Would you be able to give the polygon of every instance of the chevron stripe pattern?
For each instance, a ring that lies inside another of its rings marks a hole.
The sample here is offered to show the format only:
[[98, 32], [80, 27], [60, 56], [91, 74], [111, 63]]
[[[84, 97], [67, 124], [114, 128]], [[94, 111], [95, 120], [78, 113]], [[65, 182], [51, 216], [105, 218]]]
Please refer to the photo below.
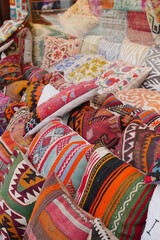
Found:
[[113, 232], [118, 239], [140, 239], [146, 219], [148, 206], [155, 186], [151, 185], [145, 185], [144, 178], [145, 176], [139, 171], [135, 168], [121, 160], [104, 147], [98, 147], [92, 154], [88, 163], [83, 177], [79, 188], [76, 195], [75, 200], [78, 204], [81, 207], [92, 215], [101, 219], [105, 225], [107, 227]]

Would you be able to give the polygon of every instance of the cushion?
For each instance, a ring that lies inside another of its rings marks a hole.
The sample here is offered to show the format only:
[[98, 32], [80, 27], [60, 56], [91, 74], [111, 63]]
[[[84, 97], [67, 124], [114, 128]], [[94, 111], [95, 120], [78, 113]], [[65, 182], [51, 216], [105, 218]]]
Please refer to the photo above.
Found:
[[34, 167], [45, 177], [51, 174], [53, 171], [57, 173], [57, 176], [61, 179], [63, 183], [68, 189], [72, 197], [76, 195], [75, 194], [79, 186], [86, 166], [93, 149], [93, 145], [90, 144], [75, 132], [69, 127], [62, 123], [60, 120], [57, 119], [52, 121], [44, 127], [37, 133], [29, 147], [28, 154], [28, 158]]
[[133, 119], [124, 130], [119, 142], [114, 151], [114, 155], [115, 154], [124, 161], [131, 164], [132, 165], [138, 169], [146, 174], [148, 173], [152, 165], [155, 161], [159, 152], [160, 146], [160, 134], [159, 134], [154, 130], [149, 127], [140, 120], [138, 119]]
[[145, 176], [135, 168], [124, 162], [111, 153], [109, 150], [104, 147], [99, 147], [95, 146], [95, 150], [92, 154], [89, 161], [87, 166], [79, 188], [76, 195], [75, 200], [78, 205], [95, 217], [98, 217], [102, 220], [106, 227], [110, 229], [115, 235], [119, 239], [140, 239], [145, 223], [147, 215], [148, 206], [155, 187], [152, 185], [145, 185], [144, 178]]
[[98, 46], [95, 53], [100, 55], [104, 56], [107, 61], [114, 61], [118, 60], [119, 55], [120, 51], [121, 45], [120, 43], [116, 43], [105, 40], [107, 39], [102, 38], [99, 42]]
[[102, 74], [105, 70], [111, 63], [106, 61], [104, 57], [99, 55], [95, 55], [94, 58], [93, 58], [89, 60], [85, 63], [78, 67], [73, 71], [66, 76], [69, 81], [76, 83], [88, 80], [92, 80]]
[[107, 68], [103, 73], [96, 81], [96, 83], [100, 85], [102, 88], [101, 93], [106, 92], [117, 92], [122, 90], [134, 88], [139, 87], [148, 75], [152, 68], [140, 66], [139, 67], [129, 64], [128, 64], [123, 61], [116, 61], [108, 67]]
[[68, 39], [68, 40], [61, 38], [50, 36], [45, 36], [44, 39], [44, 44], [43, 46], [44, 52], [42, 60], [42, 64], [40, 68], [52, 72], [52, 67], [59, 62], [64, 59], [80, 53], [80, 49], [82, 41], [81, 39]]
[[141, 240], [147, 240], [151, 239], [158, 240], [160, 233], [159, 224], [160, 220], [159, 215], [160, 217], [159, 199], [160, 191], [160, 185], [157, 185], [154, 191], [149, 205], [147, 217], [145, 228], [142, 235]]
[[67, 113], [68, 113], [74, 108], [87, 101], [94, 95], [97, 90], [98, 89], [96, 84], [92, 81], [88, 81], [80, 83], [78, 85], [74, 85], [59, 93], [40, 105], [36, 107], [36, 109], [32, 112], [29, 120], [26, 120], [24, 135], [25, 134], [29, 132], [29, 135], [39, 131], [39, 129], [54, 118], [63, 116]]
[[160, 65], [159, 67], [160, 59], [160, 50], [155, 48], [150, 48], [148, 52], [147, 59], [146, 57], [145, 65], [149, 67], [152, 67], [152, 69], [147, 77], [144, 81], [141, 86], [142, 87], [146, 89], [150, 89], [151, 90], [160, 92]]
[[31, 112], [36, 108], [40, 97], [42, 93], [43, 89], [45, 85], [39, 81], [35, 81], [37, 82], [34, 82], [28, 86], [28, 87], [24, 93], [21, 99], [21, 102], [25, 102], [26, 104], [29, 108], [30, 112]]
[[3, 87], [11, 83], [12, 82], [20, 80], [23, 80], [23, 75], [21, 71], [21, 69], [19, 63], [19, 59], [18, 55], [12, 55], [5, 58], [0, 61], [0, 83], [1, 81], [0, 89], [3, 89]]
[[43, 51], [44, 37], [45, 35], [50, 36], [55, 36], [59, 37], [66, 38], [66, 37], [62, 31], [52, 24], [53, 25], [49, 25], [33, 23], [30, 22], [29, 25], [31, 32], [33, 40], [33, 61], [34, 65], [40, 67], [43, 55]]
[[65, 33], [76, 37], [81, 37], [85, 34], [91, 29], [99, 23], [99, 21], [97, 17], [93, 14], [90, 8], [89, 4], [87, 0], [79, 0], [73, 5], [58, 18], [60, 19], [58, 19]]
[[81, 54], [95, 54], [97, 50], [98, 45], [103, 36], [90, 35], [85, 37], [84, 38], [82, 43], [81, 52], [80, 50]]
[[61, 92], [62, 91], [68, 88], [69, 87], [74, 85], [75, 84], [69, 81], [64, 77], [62, 72], [55, 71], [57, 72], [52, 73], [52, 76], [50, 80], [49, 79], [49, 84], [50, 84], [56, 89]]
[[[106, 228], [104, 228], [102, 223], [99, 218], [94, 218], [83, 210], [74, 202], [69, 193], [55, 174], [56, 173], [52, 173], [46, 180], [44, 184], [39, 198], [36, 203], [28, 225], [27, 229], [25, 233], [24, 239], [35, 239], [39, 240], [43, 235], [43, 239], [56, 239], [57, 237], [61, 240], [63, 239], [78, 240], [78, 239], [85, 240], [90, 239], [96, 240], [100, 240], [102, 235], [106, 239], [116, 240], [115, 236]], [[94, 238], [93, 232], [96, 236]]]
[[21, 81], [16, 81], [6, 86], [6, 93], [5, 91], [6, 96], [10, 97], [13, 101], [18, 102], [20, 102], [22, 96], [25, 91], [28, 87], [29, 82], [26, 80], [19, 80]]
[[8, 118], [8, 124], [9, 122], [13, 116], [21, 107], [26, 106], [26, 103], [24, 102], [20, 103], [22, 102], [18, 103], [20, 102], [13, 102], [9, 104], [5, 109], [5, 113], [7, 120]]
[[27, 224], [30, 218], [34, 205], [37, 200], [39, 195], [45, 179], [31, 167], [31, 164], [27, 160], [20, 150], [16, 147], [13, 152], [13, 155], [11, 156], [10, 165], [6, 172], [4, 181], [1, 186], [0, 191], [0, 218], [1, 222], [0, 229], [0, 234], [3, 239], [23, 239], [24, 233], [27, 227]]
[[139, 66], [143, 65], [146, 59], [148, 53], [149, 47], [141, 44], [131, 42], [129, 39], [125, 38], [122, 43], [122, 44], [119, 55], [119, 60], [122, 60], [129, 64], [133, 64], [134, 65]]
[[43, 88], [37, 104], [37, 106], [38, 106], [44, 102], [48, 100], [52, 97], [59, 93], [59, 91], [50, 84], [48, 84], [43, 87]]
[[[153, 160], [156, 160], [152, 163], [151, 167], [145, 177], [145, 183], [148, 184], [148, 183], [151, 184], [159, 184], [160, 182], [160, 167], [159, 169], [160, 161], [160, 154], [158, 153], [156, 154], [158, 154], [156, 158]], [[158, 146], [158, 143], [157, 144]]]
[[2, 46], [0, 48], [0, 53], [4, 52], [9, 46], [13, 43], [14, 39], [12, 39], [8, 41], [4, 44], [2, 44]]
[[47, 72], [46, 70], [43, 70], [38, 67], [34, 66], [32, 63], [29, 63], [22, 65], [22, 72], [24, 76], [24, 79], [28, 80], [31, 83], [35, 82], [40, 81], [44, 84], [48, 84], [48, 83], [52, 76], [52, 74]]
[[126, 104], [129, 104], [134, 106], [138, 108], [140, 108], [144, 110], [150, 110], [155, 112], [160, 113], [160, 93], [158, 92], [153, 91], [148, 89], [138, 88], [134, 88], [136, 89], [131, 89], [118, 92], [116, 95], [120, 100]]
[[6, 128], [8, 124], [8, 120], [5, 113], [5, 109], [13, 102], [12, 99], [6, 96], [2, 93], [0, 93], [0, 136], [2, 135]]

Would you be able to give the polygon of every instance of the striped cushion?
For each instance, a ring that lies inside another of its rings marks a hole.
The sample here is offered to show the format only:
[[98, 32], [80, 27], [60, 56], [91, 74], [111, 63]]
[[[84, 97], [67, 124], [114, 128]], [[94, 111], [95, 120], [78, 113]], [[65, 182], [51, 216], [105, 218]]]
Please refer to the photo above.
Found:
[[82, 46], [80, 52], [82, 54], [95, 54], [99, 43], [102, 37], [103, 36], [90, 35], [88, 36], [86, 36], [83, 41], [82, 44]]
[[123, 41], [120, 52], [119, 56], [119, 60], [122, 60], [130, 64], [136, 65], [139, 66], [143, 65], [146, 59], [148, 53], [149, 47], [144, 45], [139, 44], [131, 42], [130, 41], [129, 39], [125, 38]]
[[90, 144], [86, 141], [69, 127], [61, 122], [60, 119], [55, 119], [45, 126], [35, 137], [29, 148], [28, 157], [32, 164], [42, 175], [46, 177], [52, 173], [53, 171], [57, 173], [58, 177], [62, 180], [63, 184], [67, 187], [73, 197], [74, 196], [78, 188], [86, 166], [93, 149], [93, 145]]
[[139, 240], [141, 236], [144, 227], [147, 214], [148, 205], [154, 189], [154, 186], [150, 185], [145, 185], [144, 179], [144, 175], [134, 168], [128, 164], [122, 161], [114, 155], [107, 149], [104, 147], [100, 147], [95, 150], [91, 156], [86, 169], [80, 186], [75, 199], [79, 206], [94, 216], [98, 217], [102, 220], [106, 227], [110, 229], [114, 233], [118, 239], [130, 239], [130, 240], [134, 239]]
[[89, 215], [83, 210], [74, 202], [66, 188], [63, 185], [60, 180], [56, 176], [53, 172], [46, 180], [44, 184], [40, 195], [36, 203], [31, 216], [27, 229], [25, 233], [24, 239], [33, 240], [38, 240], [42, 239], [51, 239], [68, 240], [66, 239], [75, 240], [103, 240], [101, 239], [110, 240], [117, 240], [110, 231], [102, 226], [100, 219], [96, 218], [95, 220], [91, 215]]

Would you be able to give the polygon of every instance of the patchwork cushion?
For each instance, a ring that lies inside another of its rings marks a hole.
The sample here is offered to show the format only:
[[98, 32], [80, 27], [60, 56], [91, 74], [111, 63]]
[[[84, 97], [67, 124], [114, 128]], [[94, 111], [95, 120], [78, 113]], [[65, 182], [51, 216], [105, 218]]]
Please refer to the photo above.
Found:
[[88, 80], [92, 80], [102, 74], [105, 70], [111, 63], [106, 61], [104, 57], [99, 55], [95, 55], [94, 58], [93, 58], [89, 60], [85, 63], [78, 67], [76, 69], [66, 76], [68, 80], [75, 83], [82, 82]]
[[57, 176], [61, 179], [63, 183], [68, 189], [71, 195], [74, 196], [79, 186], [86, 166], [93, 149], [93, 145], [90, 144], [70, 128], [61, 122], [61, 121], [57, 119], [52, 121], [39, 131], [33, 140], [29, 148], [28, 153], [28, 158], [31, 162], [34, 167], [45, 177], [51, 174], [53, 171], [57, 173]]
[[144, 110], [150, 110], [155, 112], [160, 113], [160, 93], [151, 90], [139, 88], [134, 88], [136, 89], [130, 89], [125, 91], [121, 91], [117, 93], [116, 94], [116, 95], [120, 100], [126, 104], [129, 104], [134, 106], [138, 108], [140, 108]]
[[159, 152], [160, 148], [160, 134], [159, 134], [154, 130], [149, 127], [140, 120], [138, 119], [133, 119], [125, 129], [115, 150], [114, 149], [114, 154], [115, 154], [124, 161], [131, 164], [132, 165], [146, 174], [147, 174], [150, 169], [152, 165], [155, 161]]
[[96, 83], [100, 85], [102, 88], [101, 93], [104, 92], [116, 92], [127, 89], [135, 88], [139, 87], [148, 75], [152, 68], [140, 66], [139, 67], [129, 64], [127, 64], [123, 61], [117, 61], [115, 62], [109, 66], [107, 68], [103, 73], [96, 81]]
[[135, 168], [124, 162], [111, 153], [109, 150], [104, 147], [98, 147], [92, 154], [89, 161], [87, 166], [78, 191], [77, 192], [75, 200], [81, 208], [93, 215], [94, 217], [98, 217], [102, 220], [106, 227], [110, 229], [115, 235], [119, 239], [140, 239], [144, 227], [147, 214], [148, 206], [155, 187], [152, 185], [145, 185], [144, 178], [145, 176]]
[[32, 212], [34, 205], [37, 200], [44, 182], [46, 180], [42, 176], [33, 169], [20, 150], [16, 147], [14, 151], [10, 161], [10, 165], [5, 174], [4, 182], [2, 184], [0, 190], [0, 218], [1, 222], [0, 229], [0, 234], [3, 239], [22, 239]]
[[43, 46], [44, 52], [42, 60], [42, 64], [40, 68], [49, 71], [53, 71], [51, 70], [54, 65], [58, 63], [62, 60], [68, 57], [70, 57], [76, 54], [79, 54], [80, 52], [81, 45], [82, 41], [81, 39], [68, 39], [68, 40], [56, 37], [50, 36], [45, 36], [44, 39], [44, 44]]
[[120, 51], [119, 56], [119, 60], [122, 60], [129, 64], [132, 64], [138, 66], [144, 65], [148, 52], [149, 48], [149, 46], [147, 46], [136, 43], [131, 42], [129, 39], [125, 38], [123, 41]]
[[83, 40], [81, 49], [80, 53], [81, 51], [81, 54], [95, 54], [97, 50], [98, 45], [103, 36], [89, 35], [90, 36], [86, 36]]
[[28, 86], [28, 87], [24, 93], [21, 99], [21, 102], [25, 102], [26, 104], [29, 108], [30, 112], [31, 112], [36, 108], [40, 97], [43, 91], [43, 89], [45, 85], [39, 81], [35, 82], [34, 82]]
[[32, 112], [29, 120], [26, 120], [25, 129], [24, 135], [25, 134], [29, 132], [29, 134], [33, 134], [39, 130], [43, 126], [54, 118], [63, 116], [67, 113], [68, 113], [74, 108], [87, 101], [94, 95], [97, 90], [98, 89], [96, 84], [92, 81], [88, 81], [80, 83], [78, 85], [74, 85], [59, 93], [40, 105], [36, 107], [36, 109]]
[[81, 37], [85, 34], [91, 29], [99, 23], [99, 21], [97, 17], [93, 14], [91, 9], [87, 0], [79, 0], [73, 5], [58, 18], [60, 19], [58, 19], [65, 33], [76, 37]]
[[55, 36], [59, 37], [66, 38], [66, 37], [62, 31], [52, 24], [52, 25], [39, 24], [33, 23], [30, 22], [29, 25], [32, 35], [33, 41], [33, 61], [34, 65], [40, 67], [43, 55], [43, 51], [44, 37], [45, 35], [50, 36]]
[[114, 61], [118, 60], [119, 56], [119, 52], [120, 52], [121, 45], [120, 43], [116, 43], [105, 40], [107, 39], [102, 38], [99, 42], [96, 52], [96, 54], [98, 54], [104, 56], [107, 61]]
[[28, 87], [29, 82], [26, 80], [19, 80], [21, 81], [16, 81], [6, 86], [6, 90], [5, 95], [9, 97], [14, 101], [16, 102], [20, 102], [21, 98], [23, 94], [26, 90]]
[[[101, 222], [99, 218], [94, 218], [83, 210], [74, 202], [66, 188], [63, 185], [60, 180], [56, 176], [53, 172], [47, 179], [44, 184], [40, 195], [36, 203], [28, 225], [27, 229], [25, 233], [24, 239], [33, 239], [37, 240], [41, 238], [41, 236], [46, 239], [50, 238], [53, 239], [57, 238], [62, 239], [79, 240], [77, 239], [85, 240], [89, 239], [94, 240], [100, 240], [103, 233], [104, 239], [110, 239], [116, 240], [115, 236], [106, 228], [103, 227]], [[95, 236], [91, 234], [95, 234]]]
[[5, 58], [0, 61], [0, 83], [1, 81], [0, 89], [3, 89], [3, 87], [11, 83], [12, 82], [20, 80], [23, 80], [23, 75], [21, 71], [21, 69], [19, 63], [19, 59], [18, 55], [12, 55]]
[[149, 67], [152, 67], [152, 69], [147, 77], [144, 81], [141, 86], [142, 87], [146, 89], [150, 89], [151, 90], [160, 92], [160, 50], [159, 50], [155, 48], [150, 48], [148, 52], [147, 59], [146, 57], [145, 65]]
[[11, 98], [8, 97], [1, 93], [0, 94], [0, 136], [2, 135], [6, 128], [8, 124], [8, 120], [5, 113], [5, 109], [13, 102]]

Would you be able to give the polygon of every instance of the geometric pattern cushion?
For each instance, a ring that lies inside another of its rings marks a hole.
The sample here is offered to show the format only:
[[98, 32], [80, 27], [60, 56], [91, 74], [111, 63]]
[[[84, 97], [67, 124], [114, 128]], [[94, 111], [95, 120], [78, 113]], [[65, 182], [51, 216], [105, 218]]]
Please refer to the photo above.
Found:
[[29, 82], [25, 80], [19, 80], [21, 81], [16, 81], [6, 86], [6, 90], [5, 95], [9, 97], [14, 101], [16, 102], [20, 102], [21, 98], [23, 94], [26, 90], [28, 87]]
[[9, 122], [13, 116], [16, 112], [16, 111], [20, 110], [18, 109], [22, 107], [27, 105], [26, 104], [24, 101], [24, 103], [12, 102], [12, 103], [8, 105], [9, 106], [5, 108], [5, 114], [8, 121], [9, 124]]
[[141, 235], [144, 227], [147, 215], [148, 207], [155, 185], [146, 185], [144, 181], [144, 175], [135, 168], [121, 160], [110, 152], [107, 148], [103, 147], [99, 147], [95, 146], [95, 150], [92, 154], [89, 161], [82, 179], [81, 184], [77, 192], [75, 199], [76, 203], [86, 211], [95, 217], [99, 217], [108, 229], [109, 229], [113, 232], [118, 239], [132, 239], [140, 240]]
[[38, 240], [42, 239], [57, 239], [61, 240], [65, 239], [76, 240], [99, 240], [103, 239], [108, 240], [117, 240], [113, 235], [107, 228], [103, 227], [102, 223], [99, 218], [94, 218], [78, 206], [73, 200], [69, 193], [55, 173], [53, 172], [46, 180], [44, 184], [40, 195], [36, 203], [34, 208], [25, 233], [24, 239], [33, 240]]
[[32, 212], [34, 205], [37, 200], [39, 195], [45, 179], [30, 166], [30, 164], [20, 150], [19, 150], [17, 146], [14, 150], [10, 160], [10, 165], [6, 172], [4, 177], [4, 181], [1, 186], [0, 191], [0, 233], [1, 239], [22, 239]]
[[146, 176], [145, 177], [145, 183], [158, 184], [160, 183], [160, 155], [159, 152], [154, 162], [148, 172]]

